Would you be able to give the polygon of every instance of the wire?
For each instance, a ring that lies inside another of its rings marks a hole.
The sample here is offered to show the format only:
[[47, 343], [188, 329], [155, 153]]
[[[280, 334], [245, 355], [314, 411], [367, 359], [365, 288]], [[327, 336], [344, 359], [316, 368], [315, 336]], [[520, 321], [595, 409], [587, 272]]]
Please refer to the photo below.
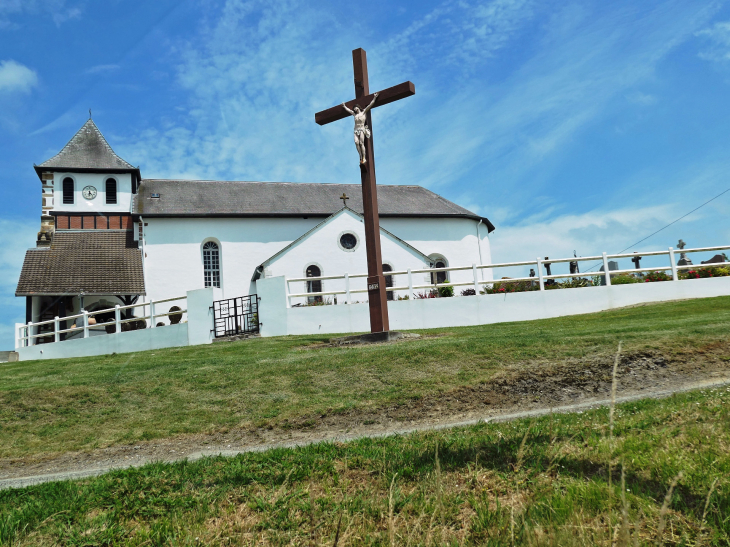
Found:
[[[730, 192], [730, 188], [729, 188], [687, 213], [649, 235], [615, 254], [621, 254], [626, 251], [634, 247], [640, 243], [650, 238], [693, 213], [728, 192]], [[602, 263], [598, 263], [586, 270], [586, 273], [601, 264]]]

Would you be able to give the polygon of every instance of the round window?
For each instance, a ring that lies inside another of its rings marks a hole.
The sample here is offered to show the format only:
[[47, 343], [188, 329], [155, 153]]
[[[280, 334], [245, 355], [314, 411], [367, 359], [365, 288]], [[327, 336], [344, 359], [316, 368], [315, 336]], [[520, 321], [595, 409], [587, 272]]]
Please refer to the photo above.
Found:
[[352, 233], [346, 233], [340, 236], [340, 245], [345, 249], [349, 250], [355, 248], [357, 244], [357, 240], [356, 236]]

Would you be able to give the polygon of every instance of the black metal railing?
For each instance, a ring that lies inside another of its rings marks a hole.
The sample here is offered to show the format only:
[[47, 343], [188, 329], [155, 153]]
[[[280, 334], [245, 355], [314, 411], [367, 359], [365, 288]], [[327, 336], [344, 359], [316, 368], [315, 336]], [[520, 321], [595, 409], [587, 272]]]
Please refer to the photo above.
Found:
[[216, 338], [240, 334], [254, 334], [259, 332], [258, 303], [258, 296], [255, 294], [222, 300], [213, 302], [214, 322], [214, 334]]

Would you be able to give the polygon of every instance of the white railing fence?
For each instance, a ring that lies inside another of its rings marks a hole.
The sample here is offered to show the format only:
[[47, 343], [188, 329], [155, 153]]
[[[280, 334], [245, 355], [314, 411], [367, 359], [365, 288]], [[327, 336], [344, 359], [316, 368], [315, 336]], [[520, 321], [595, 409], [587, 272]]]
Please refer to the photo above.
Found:
[[[185, 315], [188, 311], [186, 302], [181, 302], [179, 310], [160, 313], [157, 306], [164, 303], [183, 301], [187, 301], [187, 296], [183, 296], [154, 301], [138, 303], [124, 306], [117, 305], [112, 309], [103, 309], [90, 312], [85, 310], [77, 314], [39, 322], [30, 322], [19, 327], [16, 336], [16, 347], [25, 347], [36, 344], [39, 338], [45, 339], [53, 337], [53, 342], [61, 342], [61, 334], [71, 333], [71, 336], [83, 332], [83, 338], [88, 338], [91, 331], [100, 331], [105, 330], [107, 326], [114, 325], [115, 329], [113, 334], [121, 333], [123, 324], [144, 320], [148, 322], [145, 328], [157, 328], [156, 322], [159, 318], [181, 315], [181, 321], [185, 321]], [[109, 314], [113, 310], [115, 320], [106, 322], [94, 322], [90, 324], [90, 319], [102, 314]], [[137, 310], [141, 308], [142, 315], [130, 318], [122, 319], [122, 312], [128, 310]], [[73, 326], [64, 329], [60, 328], [62, 322], [66, 322], [66, 326], [70, 320]], [[52, 326], [52, 330], [40, 332], [41, 327]], [[76, 324], [80, 318], [80, 325]]]
[[[463, 266], [438, 268], [409, 269], [401, 271], [384, 272], [385, 276], [393, 278], [393, 287], [387, 287], [388, 291], [408, 291], [408, 297], [413, 299], [415, 290], [432, 290], [444, 286], [473, 288], [478, 295], [483, 286], [503, 282], [538, 281], [539, 290], [545, 290], [546, 281], [560, 279], [601, 276], [605, 278], [605, 284], [611, 286], [611, 276], [647, 272], [671, 271], [672, 280], [679, 281], [678, 270], [712, 267], [730, 266], [730, 262], [677, 266], [676, 250], [670, 247], [665, 251], [654, 251], [618, 254], [603, 253], [599, 256], [561, 258], [547, 260], [540, 258], [532, 261]], [[292, 299], [299, 298], [311, 299], [319, 297], [344, 295], [346, 304], [353, 303], [353, 295], [364, 294], [367, 301], [368, 288], [353, 288], [351, 280], [367, 278], [368, 273], [352, 274], [346, 273], [342, 275], [298, 278], [286, 278], [287, 303], [291, 307]], [[609, 259], [632, 258], [637, 256], [642, 258], [664, 256], [668, 257], [668, 265], [662, 266], [615, 270], [609, 270]], [[547, 275], [543, 273], [543, 266], [574, 262], [595, 262], [602, 261], [603, 271]], [[461, 272], [470, 270], [473, 274], [468, 281], [419, 284], [414, 284], [414, 274], [435, 274], [439, 272]], [[501, 279], [480, 279], [480, 272], [500, 268], [512, 268], [522, 266], [535, 266], [536, 277], [520, 277]], [[315, 292], [308, 291], [308, 284], [317, 281], [334, 281], [341, 281], [341, 289]], [[719, 246], [680, 250], [684, 254], [729, 250], [730, 246]], [[303, 283], [304, 292], [292, 291], [291, 284]], [[406, 277], [406, 284], [396, 284], [396, 279], [401, 280]]]

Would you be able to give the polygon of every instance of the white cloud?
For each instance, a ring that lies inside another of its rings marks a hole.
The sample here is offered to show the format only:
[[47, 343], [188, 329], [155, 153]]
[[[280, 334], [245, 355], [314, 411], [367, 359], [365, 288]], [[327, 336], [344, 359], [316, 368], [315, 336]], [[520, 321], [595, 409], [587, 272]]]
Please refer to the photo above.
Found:
[[35, 71], [13, 60], [4, 60], [0, 62], [0, 92], [28, 92], [38, 84], [38, 77]]
[[657, 97], [653, 95], [640, 92], [641, 91], [637, 91], [626, 94], [626, 98], [630, 103], [635, 104], [642, 106], [650, 106], [656, 104], [657, 100]]
[[49, 14], [56, 25], [59, 26], [65, 22], [72, 19], [78, 19], [81, 15], [81, 8], [77, 5], [71, 6], [67, 5], [67, 0], [0, 0], [0, 29], [17, 29], [21, 26], [12, 20], [12, 17], [24, 14], [29, 14], [33, 15], [42, 14]]
[[85, 72], [88, 74], [106, 73], [113, 72], [120, 69], [120, 65], [116, 64], [101, 64], [103, 65], [98, 65], [88, 68]]
[[60, 27], [66, 21], [80, 18], [81, 14], [81, 9], [77, 8], [70, 8], [68, 9], [63, 9], [52, 13], [52, 18], [57, 27]]
[[[184, 47], [178, 74], [180, 85], [191, 93], [183, 115], [171, 111], [118, 149], [142, 167], [146, 176], [338, 182], [358, 182], [350, 123], [343, 121], [321, 128], [313, 124], [312, 113], [352, 97], [350, 51], [353, 46], [375, 44], [369, 51], [371, 89], [384, 88], [410, 78], [416, 83], [417, 96], [374, 111], [379, 183], [420, 184], [442, 192], [457, 184], [463, 186], [452, 193], [481, 193], [491, 184], [511, 184], [524, 193], [540, 194], [542, 178], [534, 176], [547, 159], [559, 157], [585, 126], [606, 114], [608, 106], [617, 95], [645, 105], [655, 99], [635, 88], [654, 77], [654, 69], [666, 55], [705, 24], [716, 8], [673, 1], [654, 8], [638, 8], [629, 2], [600, 17], [588, 7], [567, 6], [548, 10], [526, 0], [494, 0], [490, 2], [446, 2], [384, 38], [352, 21], [340, 21], [316, 4], [285, 0], [274, 2], [228, 0], [203, 33]], [[533, 33], [539, 25], [538, 47], [520, 54], [509, 70], [499, 72], [500, 81], [484, 75], [489, 59], [504, 51], [524, 33]], [[489, 175], [482, 180], [464, 180], [475, 167]]]
[[706, 39], [709, 43], [709, 47], [699, 53], [699, 58], [710, 61], [726, 61], [730, 60], [730, 21], [724, 22], [716, 22], [712, 27], [704, 29], [696, 33], [696, 36]]

